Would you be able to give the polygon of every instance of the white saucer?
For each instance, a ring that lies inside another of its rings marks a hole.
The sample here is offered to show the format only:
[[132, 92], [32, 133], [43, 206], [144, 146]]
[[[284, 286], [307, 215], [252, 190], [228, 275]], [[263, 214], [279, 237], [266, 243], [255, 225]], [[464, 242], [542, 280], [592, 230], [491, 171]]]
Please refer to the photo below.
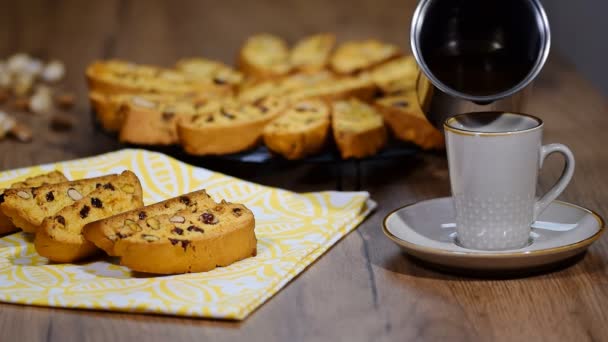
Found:
[[461, 270], [492, 271], [519, 271], [551, 265], [570, 258], [582, 252], [604, 232], [604, 220], [593, 211], [565, 202], [555, 201], [540, 215], [538, 222], [550, 229], [532, 229], [531, 242], [528, 246], [517, 250], [489, 251], [474, 250], [461, 247], [454, 243], [455, 233], [454, 207], [451, 196], [416, 203], [400, 208], [388, 214], [383, 223], [383, 232], [410, 255], [437, 266]]

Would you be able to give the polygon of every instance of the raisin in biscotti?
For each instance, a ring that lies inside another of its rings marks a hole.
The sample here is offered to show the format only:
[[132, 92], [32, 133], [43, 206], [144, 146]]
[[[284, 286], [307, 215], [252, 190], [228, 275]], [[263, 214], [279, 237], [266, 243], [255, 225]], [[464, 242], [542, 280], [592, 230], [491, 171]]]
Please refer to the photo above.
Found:
[[65, 201], [70, 203], [52, 215], [45, 218], [36, 233], [34, 244], [37, 252], [42, 256], [54, 262], [74, 262], [95, 254], [98, 250], [93, 243], [86, 240], [82, 234], [83, 227], [88, 223], [112, 216], [127, 211], [143, 207], [141, 184], [136, 175], [128, 170], [102, 184], [92, 180], [93, 190], [85, 195], [72, 188], [68, 190], [70, 199], [75, 201]]
[[328, 105], [324, 101], [318, 100], [304, 100], [294, 104], [281, 116], [274, 120], [265, 127], [264, 132], [264, 143], [270, 150], [281, 155], [286, 158], [291, 160], [300, 159], [318, 152], [322, 149], [326, 141], [329, 130], [330, 122], [330, 110]]
[[103, 187], [114, 188], [113, 184], [120, 177], [117, 175], [109, 175], [100, 177], [64, 182], [36, 187], [6, 190], [4, 194], [4, 201], [0, 206], [1, 211], [8, 216], [14, 224], [26, 232], [35, 233], [46, 217], [52, 216], [63, 208], [72, 204], [93, 191], [98, 187]]
[[414, 143], [424, 149], [432, 149], [443, 148], [445, 144], [443, 134], [428, 121], [419, 105], [416, 93], [410, 93], [406, 95], [381, 98], [376, 101], [375, 105], [379, 112], [383, 115], [384, 119], [391, 131], [398, 139]]
[[[23, 181], [15, 183], [10, 186], [11, 189], [38, 187], [44, 185], [50, 184], [54, 184], [69, 181], [60, 171], [53, 171], [48, 173], [28, 178]], [[20, 229], [14, 225], [9, 218], [0, 211], [0, 235], [14, 232]], [[0, 189], [0, 205], [4, 200], [4, 195]]]
[[196, 192], [191, 193], [150, 205], [140, 209], [127, 212], [102, 220], [90, 223], [85, 226], [83, 230], [83, 236], [111, 256], [117, 256], [114, 250], [115, 243], [118, 239], [125, 238], [139, 232], [141, 227], [139, 226], [146, 226], [154, 230], [160, 229], [160, 222], [153, 217], [161, 215], [173, 215], [179, 211], [186, 209], [197, 210], [198, 206], [205, 207], [212, 207], [215, 203], [204, 189]]
[[289, 51], [286, 43], [281, 38], [268, 34], [260, 34], [249, 37], [241, 49], [238, 62], [240, 69], [247, 75], [258, 78], [274, 78], [285, 75], [290, 71], [289, 58]]
[[[226, 266], [243, 259], [257, 255], [257, 240], [255, 234], [255, 220], [252, 212], [242, 204], [234, 204], [223, 201], [219, 203], [200, 204], [195, 208], [189, 208], [170, 214], [157, 215], [141, 221], [126, 224], [131, 226], [138, 232], [115, 241], [114, 251], [120, 258], [120, 263], [135, 271], [159, 274], [171, 274], [208, 271], [220, 266]], [[149, 219], [153, 223], [146, 223]]]
[[120, 129], [119, 136], [119, 140], [122, 142], [140, 145], [169, 145], [176, 144], [178, 140], [176, 125], [179, 117], [191, 117], [197, 115], [201, 115], [219, 108], [221, 104], [221, 100], [198, 99], [194, 100], [182, 99], [168, 101], [164, 100], [159, 101], [151, 100], [141, 97], [134, 97], [131, 101], [125, 102], [121, 108], [124, 116], [124, 121]]
[[290, 62], [292, 66], [299, 71], [309, 72], [323, 70], [329, 61], [330, 54], [335, 44], [336, 37], [331, 34], [317, 34], [303, 39], [296, 43], [291, 52], [290, 57]]
[[287, 103], [279, 98], [267, 98], [254, 104], [235, 104], [223, 105], [219, 110], [203, 115], [195, 115], [189, 118], [179, 118], [177, 125], [177, 129], [180, 143], [187, 153], [195, 155], [219, 155], [240, 152], [251, 148], [257, 145], [261, 139], [265, 125], [282, 113], [286, 109]]
[[332, 118], [332, 126], [334, 138], [342, 158], [362, 158], [376, 154], [386, 143], [387, 139], [387, 135], [382, 116], [372, 107], [356, 99], [351, 99], [346, 101], [338, 101], [333, 103]]
[[392, 58], [396, 57], [401, 54], [400, 50], [397, 46], [380, 42], [378, 40], [368, 40], [347, 42], [340, 45], [335, 52], [330, 61], [332, 69], [336, 72], [342, 74], [348, 74], [367, 69], [375, 66]]

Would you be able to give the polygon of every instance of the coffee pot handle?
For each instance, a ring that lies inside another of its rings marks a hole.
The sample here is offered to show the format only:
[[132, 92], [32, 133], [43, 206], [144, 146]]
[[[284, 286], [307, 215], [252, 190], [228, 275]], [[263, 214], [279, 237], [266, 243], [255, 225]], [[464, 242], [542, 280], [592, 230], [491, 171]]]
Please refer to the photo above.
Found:
[[534, 221], [536, 221], [538, 217], [548, 206], [554, 200], [563, 192], [573, 176], [575, 165], [575, 160], [573, 154], [569, 148], [562, 144], [550, 144], [544, 145], [540, 148], [539, 170], [542, 166], [546, 157], [553, 153], [559, 153], [563, 155], [565, 160], [565, 164], [564, 169], [560, 177], [550, 190], [549, 190], [536, 201], [534, 208]]

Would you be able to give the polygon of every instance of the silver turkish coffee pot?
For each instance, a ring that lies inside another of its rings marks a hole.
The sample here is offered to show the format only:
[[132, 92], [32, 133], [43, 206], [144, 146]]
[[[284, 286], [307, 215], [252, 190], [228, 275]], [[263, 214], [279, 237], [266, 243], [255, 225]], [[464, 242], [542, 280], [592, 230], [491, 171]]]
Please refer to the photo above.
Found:
[[414, 14], [411, 29], [411, 45], [413, 54], [420, 68], [417, 84], [418, 96], [427, 117], [436, 127], [441, 127], [446, 118], [463, 112], [482, 111], [521, 111], [529, 85], [542, 69], [550, 51], [550, 27], [544, 10], [539, 0], [421, 0]]

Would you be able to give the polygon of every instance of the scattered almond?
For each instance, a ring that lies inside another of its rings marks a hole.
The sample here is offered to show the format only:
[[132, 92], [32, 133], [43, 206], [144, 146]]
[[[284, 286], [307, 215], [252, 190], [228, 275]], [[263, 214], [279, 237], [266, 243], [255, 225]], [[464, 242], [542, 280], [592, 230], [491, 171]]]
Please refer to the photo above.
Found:
[[60, 81], [65, 75], [65, 67], [62, 61], [54, 60], [45, 65], [45, 66], [41, 73], [41, 77], [44, 81], [52, 83]]
[[46, 87], [40, 87], [34, 94], [30, 99], [29, 106], [30, 111], [37, 114], [44, 114], [48, 113], [52, 111], [53, 107], [52, 91]]
[[29, 127], [22, 123], [17, 122], [10, 132], [18, 141], [23, 142], [31, 142], [33, 138], [33, 133], [31, 129]]
[[55, 97], [55, 101], [58, 107], [65, 110], [68, 110], [72, 108], [75, 102], [75, 98], [74, 94], [68, 93], [64, 93]]
[[2, 138], [9, 132], [14, 128], [17, 123], [15, 119], [7, 114], [7, 113], [0, 111], [0, 139]]
[[30, 100], [26, 97], [18, 97], [14, 100], [13, 105], [13, 107], [18, 110], [23, 111], [29, 111], [29, 106]]

